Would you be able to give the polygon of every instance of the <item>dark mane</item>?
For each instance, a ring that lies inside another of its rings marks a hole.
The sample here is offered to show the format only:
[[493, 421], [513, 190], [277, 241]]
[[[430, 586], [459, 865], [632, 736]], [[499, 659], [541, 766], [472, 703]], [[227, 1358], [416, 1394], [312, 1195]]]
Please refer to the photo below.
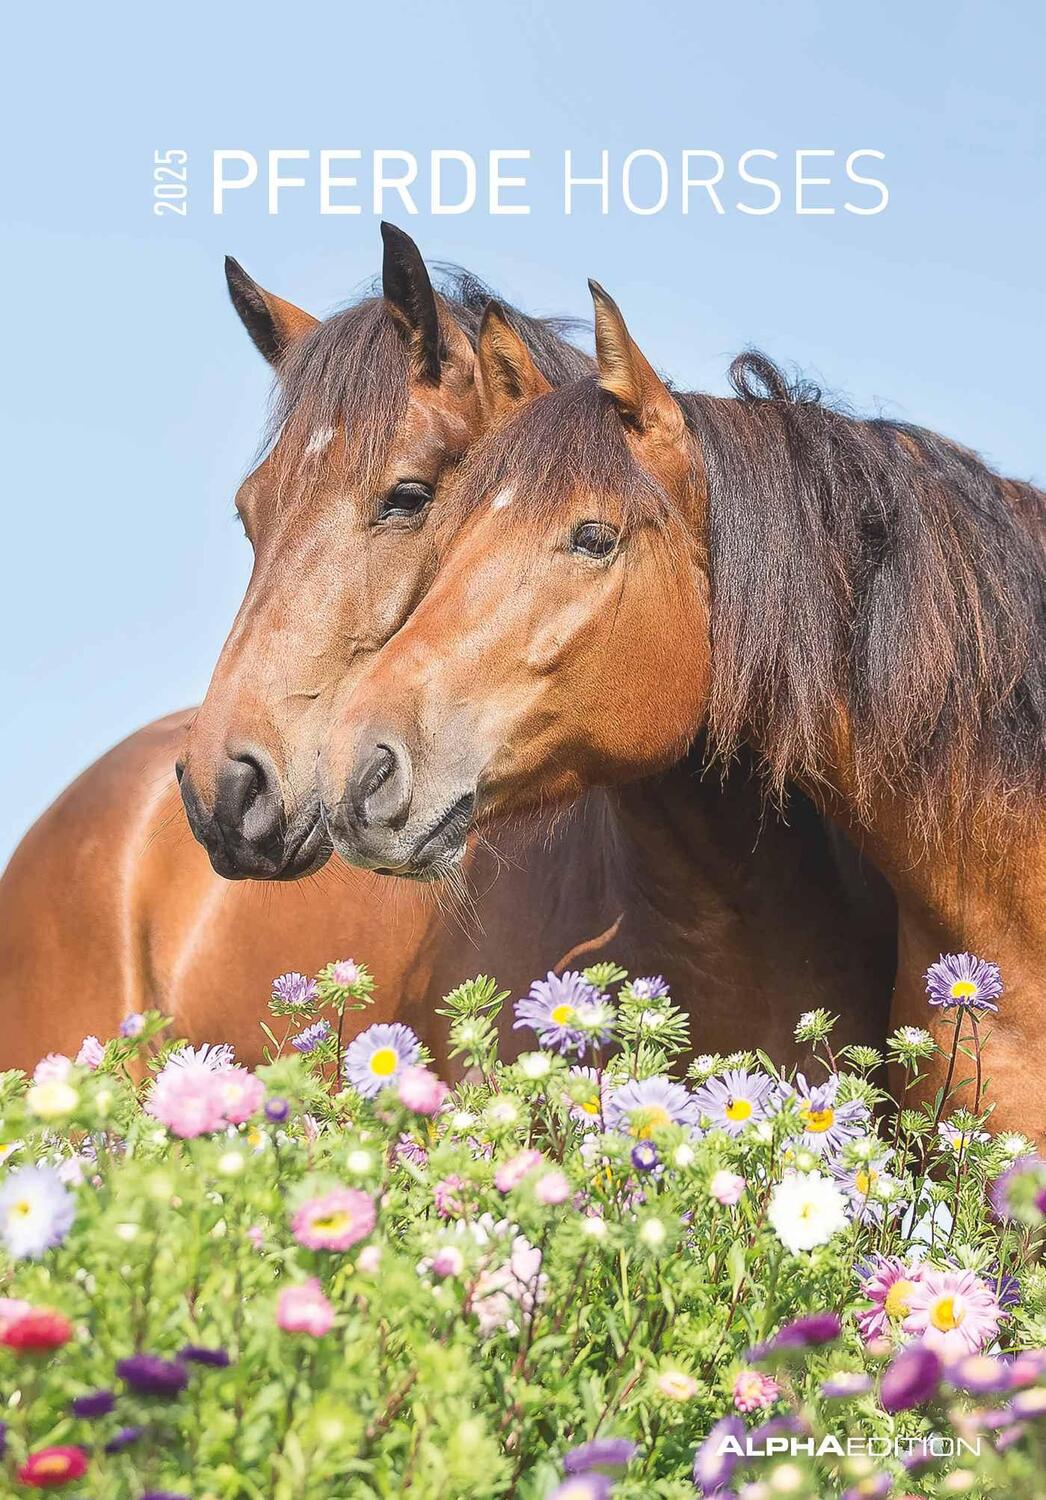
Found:
[[[291, 423], [305, 441], [310, 433], [343, 426], [353, 459], [368, 473], [381, 467], [406, 408], [411, 371], [407, 347], [377, 287], [372, 287], [363, 299], [323, 320], [310, 334], [289, 348], [281, 363], [265, 441], [268, 446]], [[502, 302], [506, 316], [523, 339], [543, 375], [556, 387], [589, 371], [592, 360], [568, 340], [584, 330], [585, 324], [569, 319], [532, 317]], [[434, 283], [441, 300], [441, 317], [452, 317], [474, 346], [484, 308], [495, 294], [472, 274], [460, 268], [441, 266]]]
[[848, 757], [860, 801], [887, 787], [911, 798], [927, 830], [998, 797], [1018, 809], [1046, 792], [1046, 678], [1042, 648], [1046, 623], [1046, 496], [1031, 485], [998, 477], [974, 453], [921, 428], [888, 419], [860, 420], [823, 403], [816, 387], [790, 383], [764, 355], [747, 352], [731, 366], [734, 401], [689, 394], [680, 401], [706, 466], [710, 501], [710, 562], [713, 593], [713, 675], [709, 727], [714, 746], [727, 756], [750, 734], [763, 752], [775, 790], [789, 779], [821, 779], [838, 759], [841, 709], [849, 725]]

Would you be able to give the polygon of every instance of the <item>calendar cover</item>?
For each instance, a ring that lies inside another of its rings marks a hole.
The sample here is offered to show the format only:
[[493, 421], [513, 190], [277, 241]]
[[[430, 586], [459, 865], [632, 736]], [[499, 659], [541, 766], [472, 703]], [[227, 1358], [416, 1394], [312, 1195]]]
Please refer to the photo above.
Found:
[[1036, 5], [658, 2], [187, 4], [19, 7], [6, 14], [4, 526], [0, 874], [0, 1494], [103, 1500], [619, 1500], [1041, 1496], [1046, 1388], [1046, 630], [1042, 369], [1046, 22]]

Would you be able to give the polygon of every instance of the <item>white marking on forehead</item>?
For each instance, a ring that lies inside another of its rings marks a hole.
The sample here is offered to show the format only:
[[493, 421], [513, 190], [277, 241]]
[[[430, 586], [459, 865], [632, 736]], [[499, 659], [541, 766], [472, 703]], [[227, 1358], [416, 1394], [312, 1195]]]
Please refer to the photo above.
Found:
[[511, 487], [507, 487], [499, 492], [493, 499], [491, 505], [492, 510], [501, 510], [508, 506], [512, 501], [514, 497], [514, 491]]
[[333, 427], [326, 427], [315, 430], [310, 437], [304, 451], [307, 456], [319, 453], [328, 447], [335, 435]]

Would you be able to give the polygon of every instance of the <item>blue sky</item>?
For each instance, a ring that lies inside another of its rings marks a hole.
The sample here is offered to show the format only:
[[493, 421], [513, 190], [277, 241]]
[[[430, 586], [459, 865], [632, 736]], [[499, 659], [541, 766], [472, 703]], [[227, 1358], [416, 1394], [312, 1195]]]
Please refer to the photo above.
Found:
[[[682, 385], [721, 391], [729, 356], [750, 342], [805, 368], [858, 406], [917, 420], [964, 440], [1010, 474], [1046, 479], [1041, 417], [1046, 117], [1040, 80], [1046, 25], [1037, 2], [995, 7], [959, 0], [850, 6], [808, 0], [728, 6], [696, 0], [485, 3], [205, 5], [24, 8], [7, 20], [12, 68], [4, 116], [5, 399], [0, 405], [6, 491], [0, 673], [6, 728], [0, 744], [0, 857], [80, 768], [137, 725], [200, 698], [248, 576], [248, 550], [232, 517], [231, 497], [258, 440], [268, 376], [226, 302], [221, 257], [232, 252], [265, 285], [319, 313], [351, 298], [378, 268], [377, 219], [319, 215], [315, 193], [288, 194], [278, 217], [268, 216], [262, 192], [233, 195], [222, 218], [210, 212], [211, 150], [292, 148], [319, 149], [530, 148], [530, 216], [393, 214], [431, 258], [461, 261], [531, 311], [589, 314], [585, 278], [595, 274], [617, 297], [646, 352]], [[878, 217], [714, 214], [709, 209], [631, 216], [618, 200], [604, 219], [592, 194], [564, 217], [558, 166], [567, 147], [580, 162], [652, 147], [675, 164], [684, 148], [717, 150], [729, 159], [754, 148], [882, 149], [892, 202]], [[170, 146], [190, 152], [191, 206], [185, 221], [151, 214], [152, 152]]]

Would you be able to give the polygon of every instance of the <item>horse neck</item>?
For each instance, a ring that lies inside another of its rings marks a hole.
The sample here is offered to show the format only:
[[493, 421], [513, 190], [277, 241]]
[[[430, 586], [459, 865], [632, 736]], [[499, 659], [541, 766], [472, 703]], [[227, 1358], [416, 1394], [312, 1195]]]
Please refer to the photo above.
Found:
[[999, 963], [1008, 986], [1022, 992], [1041, 991], [1046, 975], [1046, 936], [1042, 927], [1046, 896], [1046, 841], [1041, 832], [1023, 833], [1003, 808], [990, 803], [938, 835], [929, 835], [914, 815], [910, 801], [890, 794], [882, 795], [870, 809], [858, 808], [844, 785], [832, 799], [841, 819], [891, 885], [898, 903], [899, 945], [899, 993], [916, 1009], [925, 1006], [922, 973], [941, 953], [969, 951]]
[[847, 1040], [871, 1039], [883, 1023], [892, 974], [893, 934], [891, 903], [874, 876], [861, 870], [853, 851], [800, 794], [790, 797], [787, 822], [766, 806], [750, 760], [746, 756], [723, 782], [717, 774], [703, 774], [696, 753], [664, 774], [589, 797], [572, 833], [578, 859], [590, 868], [596, 859], [609, 902], [626, 915], [614, 954], [636, 954], [647, 970], [661, 967], [680, 993], [696, 1005], [696, 1045], [707, 1051], [758, 1045], [789, 1054], [795, 1013], [822, 1004], [844, 1011]]

